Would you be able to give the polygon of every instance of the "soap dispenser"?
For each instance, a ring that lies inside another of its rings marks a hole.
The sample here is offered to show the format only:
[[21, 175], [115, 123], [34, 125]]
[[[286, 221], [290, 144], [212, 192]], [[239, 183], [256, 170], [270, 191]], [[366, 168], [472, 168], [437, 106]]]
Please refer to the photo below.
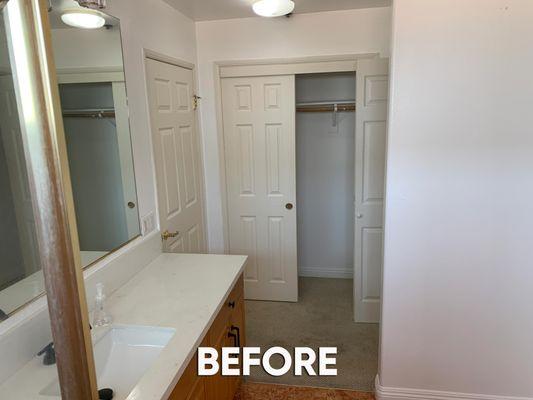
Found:
[[96, 327], [108, 325], [112, 323], [112, 317], [106, 313], [104, 304], [105, 304], [104, 284], [100, 283], [96, 283], [96, 294], [94, 315], [93, 322], [93, 326]]

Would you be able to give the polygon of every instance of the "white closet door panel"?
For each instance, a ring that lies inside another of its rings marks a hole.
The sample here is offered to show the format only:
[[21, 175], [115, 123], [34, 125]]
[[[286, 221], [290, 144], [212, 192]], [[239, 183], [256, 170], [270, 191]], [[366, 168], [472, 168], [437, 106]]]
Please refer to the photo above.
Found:
[[195, 112], [193, 108], [193, 74], [191, 70], [162, 62], [147, 59], [147, 72], [150, 112], [157, 179], [157, 188], [160, 224], [161, 231], [178, 232], [176, 236], [163, 241], [163, 249], [167, 252], [201, 253], [206, 251], [203, 204], [203, 196], [201, 182], [202, 175], [199, 140], [195, 124]]
[[382, 271], [383, 212], [383, 205], [385, 181], [387, 107], [388, 93], [388, 59], [364, 59], [357, 62], [356, 117], [355, 192], [355, 234], [354, 257], [354, 302], [355, 322], [380, 322], [380, 312]]
[[[115, 109], [116, 119], [115, 117], [122, 179], [124, 198], [124, 204], [128, 234], [128, 238], [133, 238], [139, 234], [139, 219], [135, 181], [134, 167], [129, 120], [129, 113], [127, 101], [125, 82], [112, 82], [113, 98]], [[128, 204], [129, 202], [136, 204], [132, 209]]]
[[295, 203], [295, 119], [294, 76], [276, 76], [272, 77], [223, 78], [222, 85], [225, 159], [226, 165], [230, 253], [249, 255], [245, 274], [245, 297], [249, 299], [284, 301], [297, 301], [297, 266], [296, 209], [286, 209], [286, 203]]

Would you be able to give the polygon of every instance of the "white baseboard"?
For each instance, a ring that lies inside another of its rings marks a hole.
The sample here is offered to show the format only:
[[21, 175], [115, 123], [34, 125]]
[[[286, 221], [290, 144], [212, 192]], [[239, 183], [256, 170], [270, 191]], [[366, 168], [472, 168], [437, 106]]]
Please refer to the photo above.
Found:
[[306, 277], [331, 278], [353, 279], [353, 271], [351, 268], [337, 267], [299, 267], [298, 272], [299, 276]]
[[477, 394], [441, 391], [393, 387], [385, 387], [380, 384], [379, 375], [375, 379], [375, 392], [377, 400], [533, 400], [533, 397], [518, 397], [498, 395]]

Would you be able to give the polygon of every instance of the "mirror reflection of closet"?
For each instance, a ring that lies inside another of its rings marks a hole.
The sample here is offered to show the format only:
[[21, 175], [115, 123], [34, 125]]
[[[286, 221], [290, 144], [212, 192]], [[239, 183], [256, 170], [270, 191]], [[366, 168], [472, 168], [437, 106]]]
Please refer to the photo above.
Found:
[[[78, 231], [80, 242], [82, 265], [85, 267], [137, 237], [140, 231], [123, 62], [119, 19], [98, 12], [101, 24], [88, 29], [67, 25], [62, 17], [73, 11], [88, 13], [73, 0], [51, 0], [49, 15], [54, 58], [59, 86]], [[29, 150], [23, 142], [23, 122], [19, 117], [25, 94], [14, 84], [15, 68], [13, 39], [6, 30], [8, 20], [3, 9], [0, 15], [0, 188], [0, 299], [0, 323], [26, 304], [44, 293], [44, 281], [36, 237], [35, 218], [26, 165]]]
[[105, 20], [100, 28], [84, 29], [66, 25], [62, 19], [66, 11], [81, 8], [72, 0], [53, 0], [50, 15], [53, 44], [69, 163], [83, 266], [87, 266], [138, 236], [140, 232], [131, 142], [119, 20], [104, 14], [100, 14]]

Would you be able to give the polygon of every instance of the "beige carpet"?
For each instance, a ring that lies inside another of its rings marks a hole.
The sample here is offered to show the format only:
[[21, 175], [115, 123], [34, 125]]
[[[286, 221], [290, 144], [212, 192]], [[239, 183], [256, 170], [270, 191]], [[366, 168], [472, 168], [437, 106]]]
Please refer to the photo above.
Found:
[[[273, 377], [267, 374], [259, 367], [253, 367], [249, 381], [306, 386], [341, 388], [363, 391], [373, 391], [375, 377], [377, 372], [379, 324], [357, 324], [353, 322], [353, 310], [352, 280], [343, 279], [299, 278], [299, 303], [246, 301], [246, 315], [247, 345], [265, 348], [276, 346], [286, 347], [291, 353], [295, 346], [307, 346], [315, 349], [321, 346], [334, 346], [338, 347], [337, 362], [338, 375], [329, 377], [307, 376], [296, 377], [290, 374], [280, 377]], [[273, 358], [273, 366], [277, 364]]]

